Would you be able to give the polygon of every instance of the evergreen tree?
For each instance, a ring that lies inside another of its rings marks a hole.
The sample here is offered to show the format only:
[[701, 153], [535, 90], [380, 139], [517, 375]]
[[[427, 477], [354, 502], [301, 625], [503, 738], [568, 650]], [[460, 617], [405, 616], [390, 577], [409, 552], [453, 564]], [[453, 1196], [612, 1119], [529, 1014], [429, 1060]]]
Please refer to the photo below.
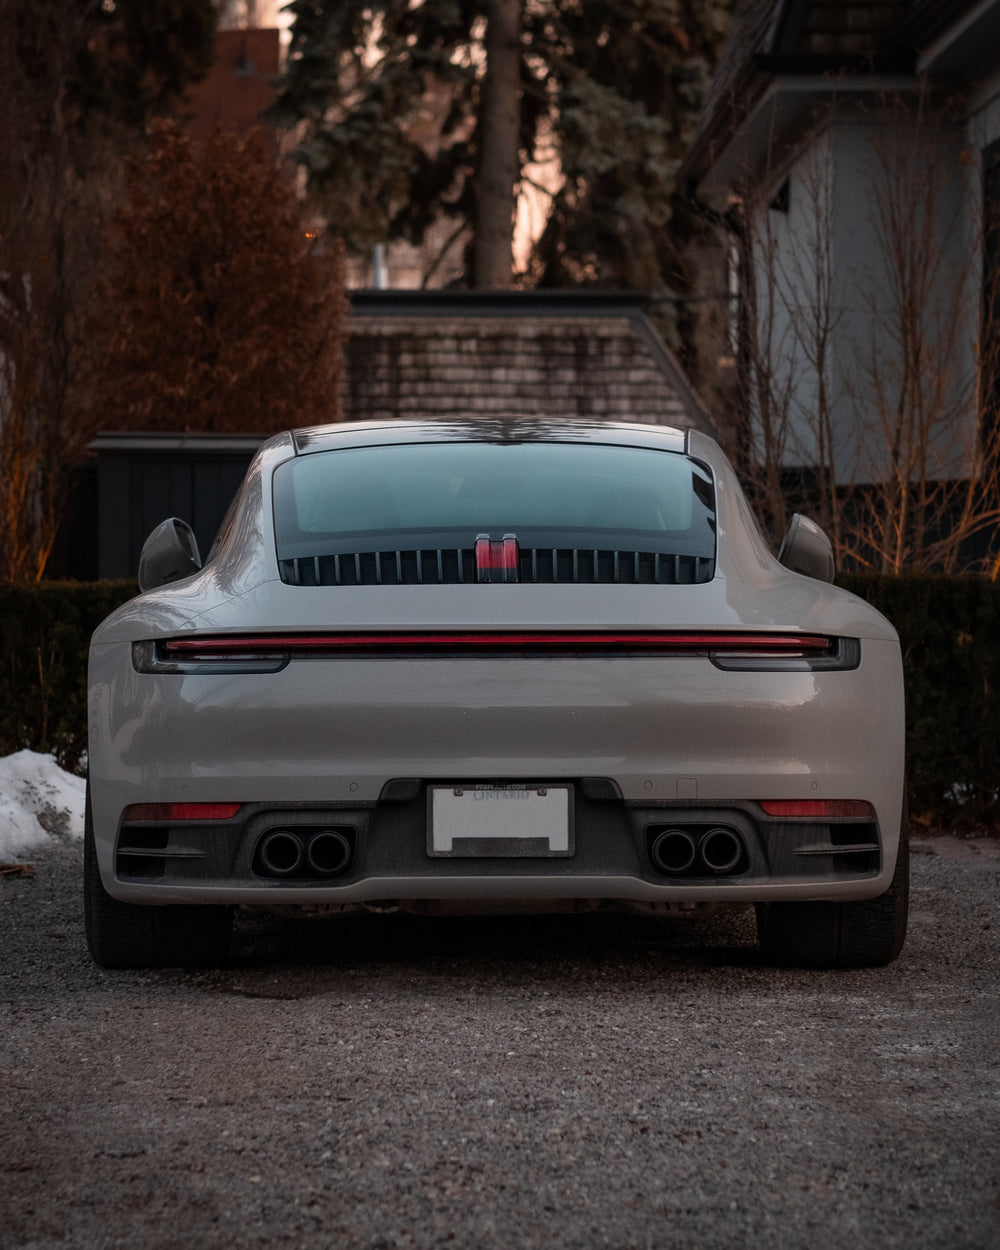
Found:
[[294, 0], [291, 54], [274, 116], [285, 125], [303, 125], [299, 155], [321, 207], [354, 251], [364, 252], [375, 242], [399, 238], [420, 244], [431, 224], [446, 216], [470, 231], [474, 286], [509, 285], [514, 196], [528, 169], [550, 149], [558, 160], [561, 178], [548, 189], [551, 212], [524, 279], [542, 285], [587, 281], [639, 288], [668, 286], [677, 253], [670, 229], [675, 174], [699, 111], [728, 20], [729, 0], [421, 0]]
[[39, 124], [70, 126], [78, 135], [95, 125], [119, 122], [134, 129], [142, 126], [148, 117], [166, 111], [190, 82], [202, 78], [213, 63], [216, 16], [212, 0], [2, 0], [0, 11], [5, 27], [2, 48], [9, 72], [20, 77], [22, 89], [40, 88], [35, 101]]

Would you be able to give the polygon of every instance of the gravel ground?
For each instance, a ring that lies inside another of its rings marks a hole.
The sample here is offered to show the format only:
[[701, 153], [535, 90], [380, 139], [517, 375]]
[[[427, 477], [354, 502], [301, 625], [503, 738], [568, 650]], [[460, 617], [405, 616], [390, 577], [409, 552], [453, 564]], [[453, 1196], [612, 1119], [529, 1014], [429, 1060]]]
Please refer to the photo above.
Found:
[[241, 918], [237, 961], [217, 973], [106, 973], [92, 966], [84, 948], [79, 904], [81, 849], [61, 846], [36, 857], [34, 878], [5, 877], [0, 887], [0, 1247], [362, 1247], [840, 1247], [1000, 1247], [1000, 1104], [998, 964], [1000, 844], [917, 843], [910, 937], [900, 962], [886, 970], [830, 973], [773, 970], [758, 963], [750, 912], [670, 925], [621, 916], [456, 920], [362, 916], [317, 923]]

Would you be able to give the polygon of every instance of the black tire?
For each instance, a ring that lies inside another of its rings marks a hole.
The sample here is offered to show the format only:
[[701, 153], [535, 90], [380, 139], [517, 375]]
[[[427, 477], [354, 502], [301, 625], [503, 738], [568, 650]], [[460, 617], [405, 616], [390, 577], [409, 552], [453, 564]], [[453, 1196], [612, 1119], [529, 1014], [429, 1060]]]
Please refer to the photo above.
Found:
[[909, 828], [904, 812], [896, 863], [891, 885], [885, 893], [872, 899], [842, 902], [785, 902], [757, 905], [758, 936], [762, 955], [767, 962], [788, 966], [819, 968], [852, 968], [885, 966], [897, 958], [903, 946], [907, 925], [909, 894]]
[[99, 966], [110, 969], [132, 969], [174, 967], [209, 967], [224, 962], [228, 955], [231, 941], [232, 913], [228, 907], [209, 905], [143, 906], [117, 901], [104, 889], [98, 865], [89, 792], [87, 788], [84, 843], [84, 909], [86, 937], [91, 956]]

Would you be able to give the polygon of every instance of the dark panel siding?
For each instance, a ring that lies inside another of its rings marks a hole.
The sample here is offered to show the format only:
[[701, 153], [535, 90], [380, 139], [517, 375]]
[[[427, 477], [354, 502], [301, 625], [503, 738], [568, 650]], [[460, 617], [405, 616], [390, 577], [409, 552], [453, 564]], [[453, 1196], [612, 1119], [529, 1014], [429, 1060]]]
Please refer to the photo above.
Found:
[[160, 454], [117, 452], [98, 456], [98, 576], [104, 578], [133, 577], [136, 573], [142, 545], [153, 528], [168, 517], [177, 516], [192, 524], [203, 556], [208, 552], [224, 514], [245, 474], [252, 452], [233, 455], [198, 453], [196, 449], [183, 454]]

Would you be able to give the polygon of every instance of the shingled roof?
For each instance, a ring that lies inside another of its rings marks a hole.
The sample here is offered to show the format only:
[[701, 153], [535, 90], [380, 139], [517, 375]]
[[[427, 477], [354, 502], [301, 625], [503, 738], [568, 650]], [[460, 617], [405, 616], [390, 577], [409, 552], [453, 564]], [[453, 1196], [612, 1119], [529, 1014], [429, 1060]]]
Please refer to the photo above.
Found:
[[700, 428], [711, 433], [710, 417], [634, 295], [566, 292], [455, 293], [435, 291], [353, 292], [342, 397], [344, 419], [403, 418], [460, 414], [473, 417], [509, 413], [622, 420]]

